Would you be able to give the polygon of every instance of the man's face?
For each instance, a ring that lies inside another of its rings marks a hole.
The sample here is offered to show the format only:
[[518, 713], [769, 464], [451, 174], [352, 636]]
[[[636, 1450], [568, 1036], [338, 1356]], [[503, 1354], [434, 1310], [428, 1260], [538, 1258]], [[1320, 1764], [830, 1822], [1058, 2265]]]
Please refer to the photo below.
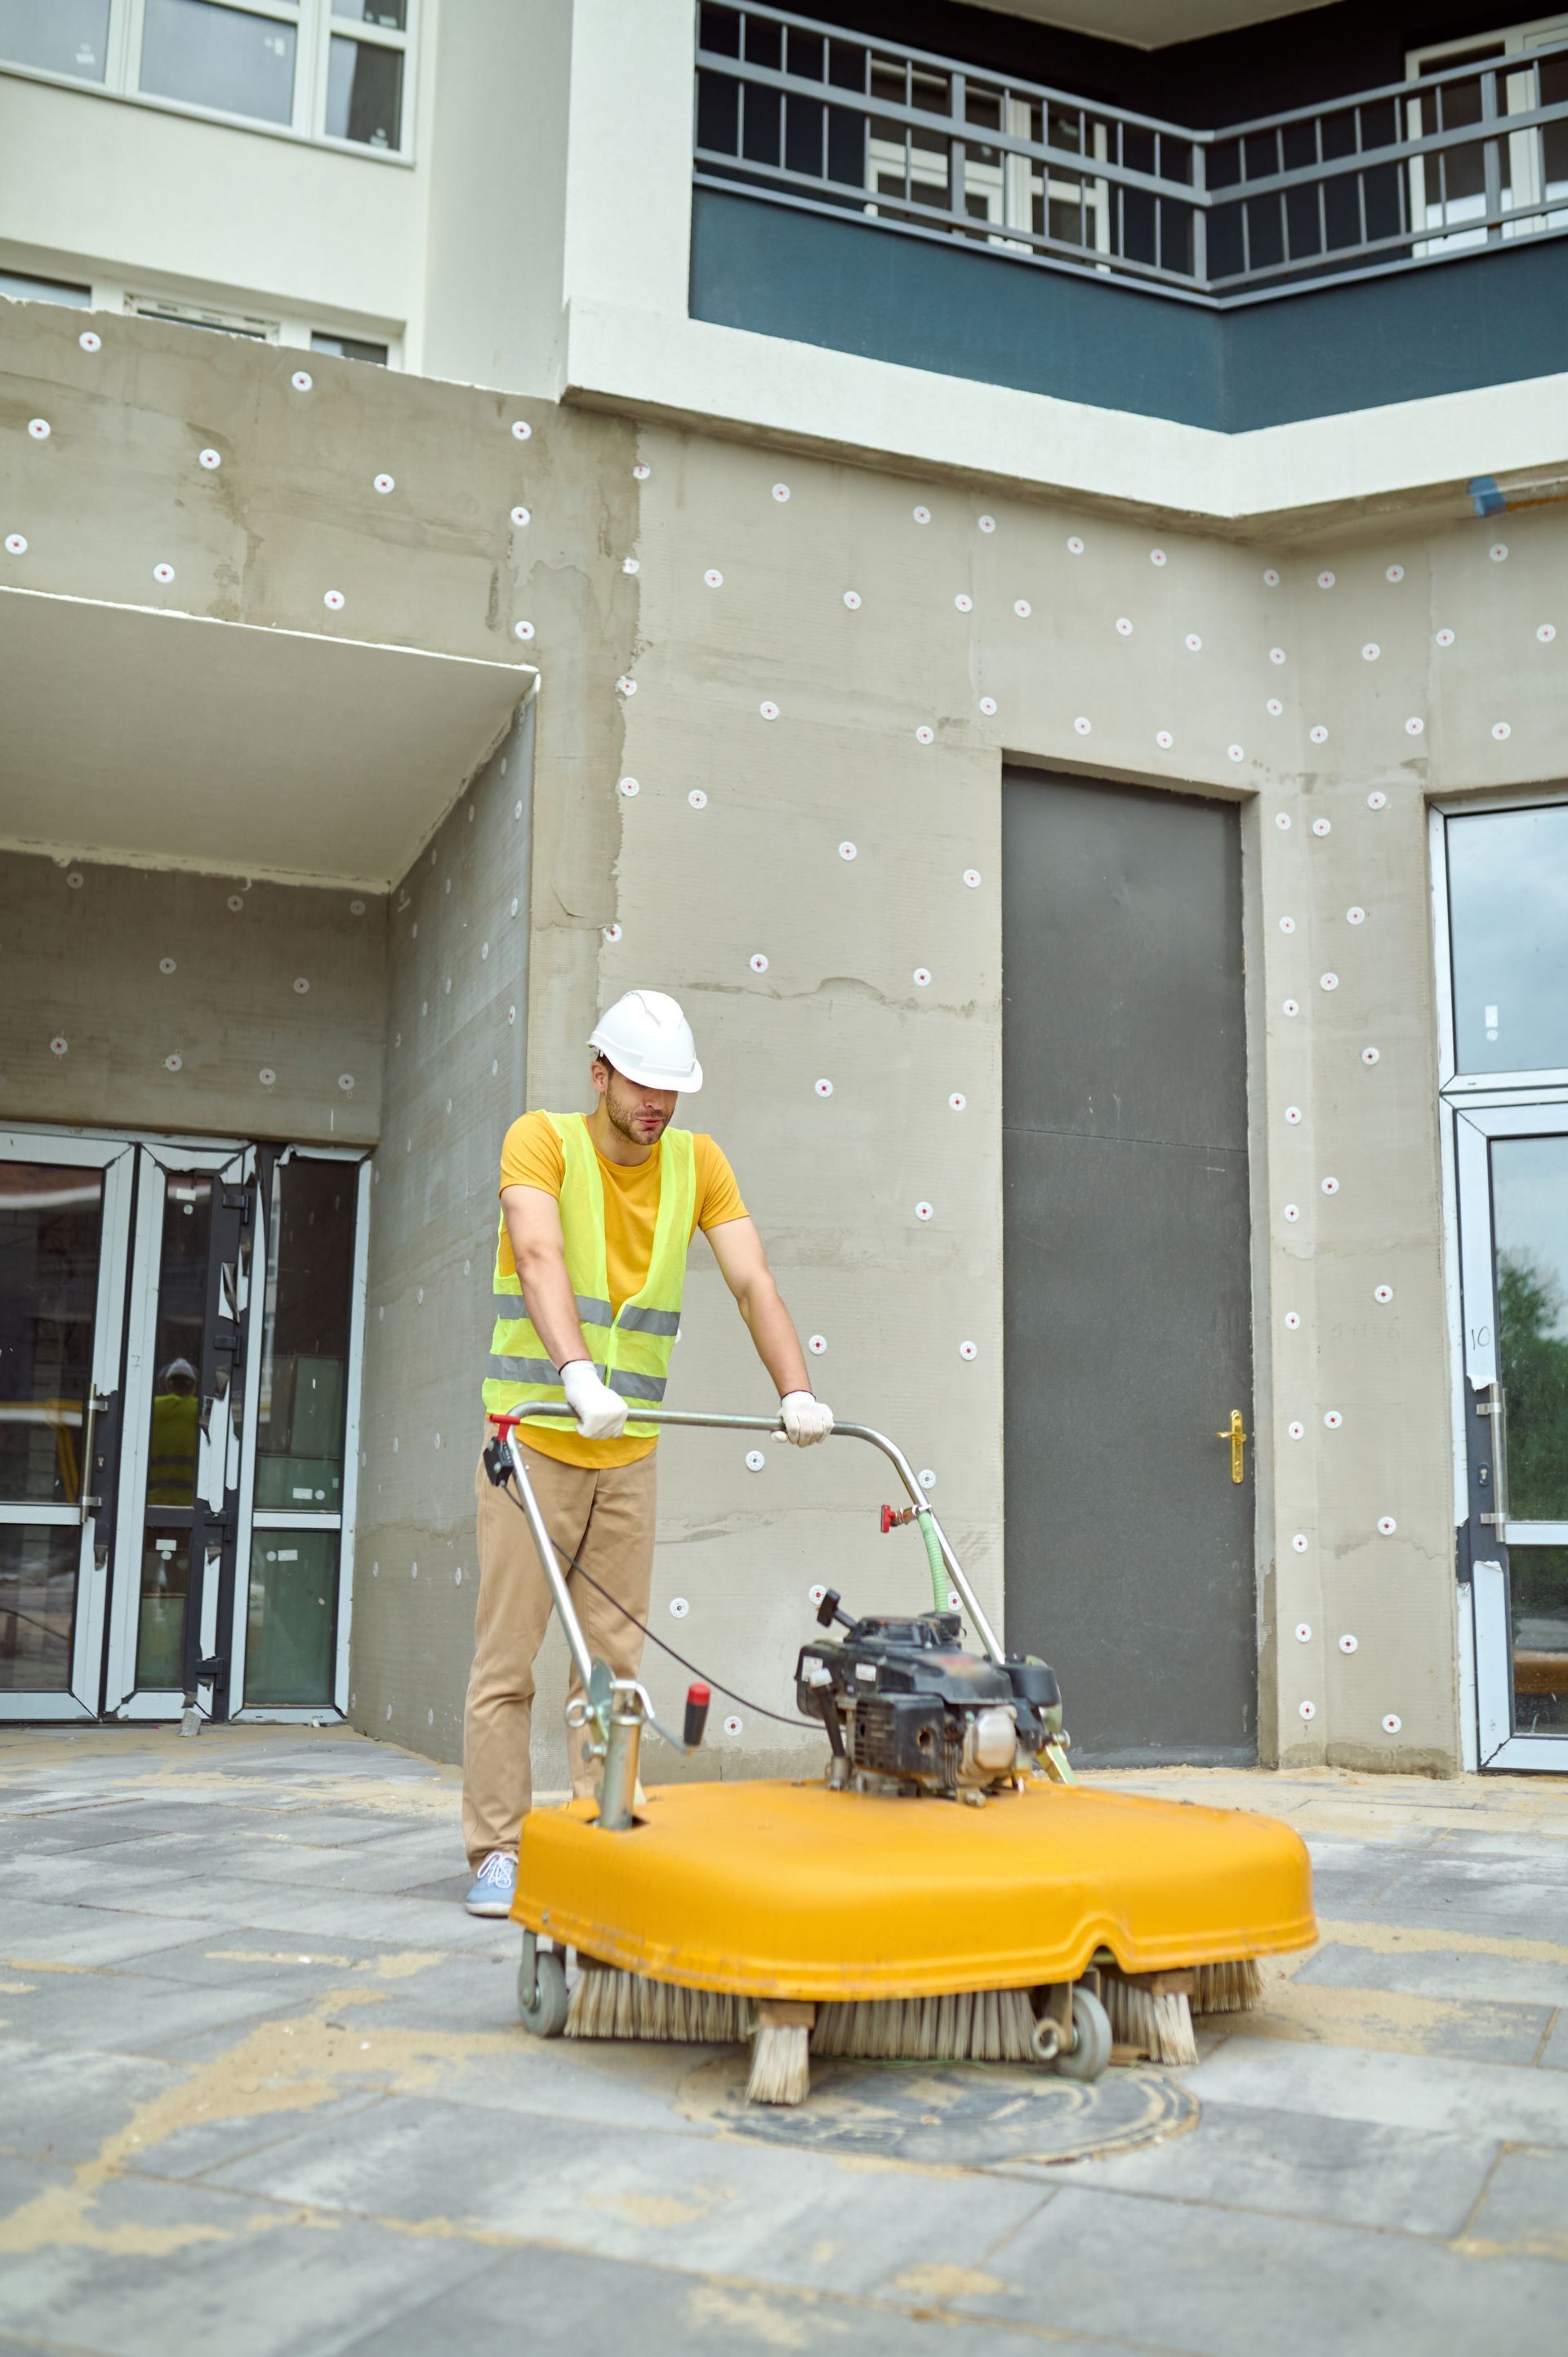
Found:
[[677, 1091], [660, 1090], [634, 1082], [600, 1059], [594, 1065], [594, 1080], [611, 1126], [628, 1140], [648, 1148], [657, 1142], [672, 1117], [678, 1100]]

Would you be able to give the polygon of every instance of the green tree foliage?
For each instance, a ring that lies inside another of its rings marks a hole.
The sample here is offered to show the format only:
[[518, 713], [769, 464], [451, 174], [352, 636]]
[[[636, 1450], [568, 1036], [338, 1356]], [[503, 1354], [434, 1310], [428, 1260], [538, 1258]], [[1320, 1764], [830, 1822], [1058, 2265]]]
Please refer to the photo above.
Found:
[[1568, 1520], [1568, 1342], [1554, 1330], [1562, 1320], [1563, 1300], [1557, 1286], [1526, 1261], [1504, 1254], [1498, 1262], [1499, 1370], [1506, 1396], [1507, 1503], [1510, 1520]]

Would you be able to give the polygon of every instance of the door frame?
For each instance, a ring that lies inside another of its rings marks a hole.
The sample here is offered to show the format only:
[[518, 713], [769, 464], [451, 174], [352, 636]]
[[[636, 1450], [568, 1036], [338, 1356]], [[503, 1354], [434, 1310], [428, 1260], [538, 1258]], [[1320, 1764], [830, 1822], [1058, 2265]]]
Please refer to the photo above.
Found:
[[[230, 1719], [261, 1723], [321, 1723], [347, 1715], [369, 1255], [371, 1149], [303, 1143], [276, 1146], [131, 1129], [112, 1131], [16, 1122], [0, 1128], [0, 1158], [66, 1163], [105, 1171], [105, 1186], [91, 1378], [95, 1393], [113, 1405], [118, 1468], [104, 1523], [105, 1563], [96, 1562], [96, 1516], [84, 1523], [69, 1692], [22, 1695], [13, 1721], [74, 1720], [168, 1723], [183, 1715], [184, 1690], [134, 1690], [134, 1676], [145, 1515], [148, 1421], [164, 1190], [137, 1182], [152, 1169], [234, 1171], [262, 1190], [281, 1166], [298, 1158], [357, 1164], [341, 1514], [309, 1515], [253, 1505], [262, 1351], [253, 1312], [264, 1302], [269, 1222], [259, 1208], [250, 1258], [237, 1272], [239, 1325], [244, 1338], [242, 1441], [224, 1416], [228, 1444], [220, 1469], [207, 1439], [200, 1462], [209, 1492], [219, 1474], [235, 1499], [232, 1598], [223, 1616], [217, 1577], [202, 1581], [200, 1656], [206, 1659], [228, 1647]], [[265, 1527], [338, 1530], [339, 1534], [331, 1700], [298, 1706], [244, 1706], [243, 1684], [252, 1532]], [[0, 1521], [66, 1524], [81, 1519], [78, 1506], [0, 1506]], [[200, 1684], [196, 1706], [203, 1718], [212, 1715], [212, 1686]]]
[[[1460, 1591], [1455, 1668], [1461, 1716], [1462, 1764], [1466, 1771], [1568, 1770], [1568, 1737], [1514, 1734], [1507, 1570], [1508, 1524], [1500, 1525], [1495, 1555], [1485, 1543], [1491, 1534], [1472, 1526], [1470, 1394], [1496, 1377], [1495, 1331], [1479, 1342], [1467, 1330], [1466, 1303], [1496, 1293], [1491, 1259], [1490, 1145], [1494, 1136], [1568, 1134], [1568, 1068], [1525, 1073], [1468, 1074], [1457, 1071], [1454, 1019], [1454, 985], [1445, 826], [1449, 818], [1568, 805], [1568, 789], [1561, 788], [1435, 799], [1428, 804], [1428, 846], [1438, 1049], [1438, 1096], [1443, 1188], [1444, 1278], [1449, 1337], [1455, 1559]], [[1477, 1200], [1485, 1205], [1484, 1220], [1476, 1217]]]
[[114, 1555], [115, 1485], [111, 1485], [101, 1540], [99, 1512], [103, 1493], [93, 1490], [89, 1457], [98, 1406], [108, 1406], [116, 1431], [123, 1431], [123, 1367], [127, 1290], [132, 1259], [132, 1218], [137, 1157], [134, 1142], [70, 1130], [55, 1131], [14, 1124], [0, 1131], [0, 1158], [102, 1171], [103, 1186], [89, 1399], [93, 1407], [82, 1445], [79, 1501], [73, 1505], [0, 1503], [0, 1524], [81, 1528], [77, 1581], [73, 1608], [70, 1683], [64, 1690], [20, 1690], [4, 1696], [7, 1722], [24, 1717], [35, 1721], [95, 1720], [100, 1717], [105, 1613]]
[[[106, 1715], [127, 1722], [166, 1722], [183, 1714], [186, 1688], [141, 1688], [134, 1684], [139, 1635], [140, 1577], [145, 1531], [145, 1491], [166, 1178], [179, 1171], [199, 1172], [248, 1185], [254, 1176], [255, 1148], [139, 1138], [136, 1206], [127, 1265], [127, 1309], [118, 1510], [108, 1604], [103, 1691]], [[237, 1464], [244, 1445], [235, 1441], [226, 1401], [220, 1425], [214, 1412], [199, 1444], [197, 1497], [216, 1513], [237, 1487]], [[209, 1660], [218, 1652], [220, 1573], [208, 1545], [199, 1569], [193, 1556], [189, 1567], [190, 1596], [200, 1599], [199, 1659]], [[236, 1323], [248, 1340], [249, 1308], [255, 1288], [242, 1262], [237, 1271]], [[212, 1683], [198, 1681], [196, 1707], [203, 1718], [213, 1716]], [[221, 1455], [213, 1445], [213, 1423], [225, 1437]]]
[[[308, 1144], [278, 1148], [263, 1169], [263, 1200], [270, 1203], [270, 1188], [277, 1169], [295, 1158], [358, 1163], [345, 1415], [342, 1502], [340, 1513], [306, 1514], [284, 1509], [258, 1510], [254, 1505], [256, 1449], [252, 1445], [242, 1463], [232, 1618], [229, 1631], [231, 1694], [239, 1698], [230, 1714], [231, 1720], [260, 1724], [309, 1724], [349, 1713], [352, 1575], [360, 1462], [360, 1399], [367, 1308], [371, 1164], [370, 1150]], [[293, 1706], [246, 1706], [243, 1682], [248, 1625], [249, 1577], [253, 1531], [264, 1529], [337, 1530], [339, 1537], [332, 1702]], [[258, 1215], [251, 1273], [252, 1299], [263, 1301], [271, 1222]], [[246, 1433], [256, 1435], [262, 1355], [259, 1346], [248, 1354], [243, 1418]]]

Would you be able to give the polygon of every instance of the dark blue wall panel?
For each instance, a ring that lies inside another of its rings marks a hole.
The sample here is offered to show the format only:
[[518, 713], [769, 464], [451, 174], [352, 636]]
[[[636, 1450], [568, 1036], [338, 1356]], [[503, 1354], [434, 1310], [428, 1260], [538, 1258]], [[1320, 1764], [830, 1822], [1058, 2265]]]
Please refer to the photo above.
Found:
[[1232, 432], [1568, 371], [1568, 240], [1525, 242], [1458, 261], [1222, 313], [1009, 260], [1006, 256], [709, 188], [694, 190], [690, 306], [693, 316], [711, 322], [1094, 405]]

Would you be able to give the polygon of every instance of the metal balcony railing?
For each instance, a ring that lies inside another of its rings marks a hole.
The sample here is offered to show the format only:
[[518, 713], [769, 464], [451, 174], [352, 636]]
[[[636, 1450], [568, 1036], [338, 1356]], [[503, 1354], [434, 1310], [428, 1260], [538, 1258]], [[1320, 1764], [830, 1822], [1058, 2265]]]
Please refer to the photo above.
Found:
[[1216, 131], [1194, 130], [743, 0], [703, 0], [698, 9], [695, 167], [697, 184], [865, 221], [897, 232], [968, 242], [1053, 269], [1096, 274], [1209, 307], [1257, 302], [1312, 285], [1437, 264], [1479, 249], [1568, 231], [1568, 38]]

